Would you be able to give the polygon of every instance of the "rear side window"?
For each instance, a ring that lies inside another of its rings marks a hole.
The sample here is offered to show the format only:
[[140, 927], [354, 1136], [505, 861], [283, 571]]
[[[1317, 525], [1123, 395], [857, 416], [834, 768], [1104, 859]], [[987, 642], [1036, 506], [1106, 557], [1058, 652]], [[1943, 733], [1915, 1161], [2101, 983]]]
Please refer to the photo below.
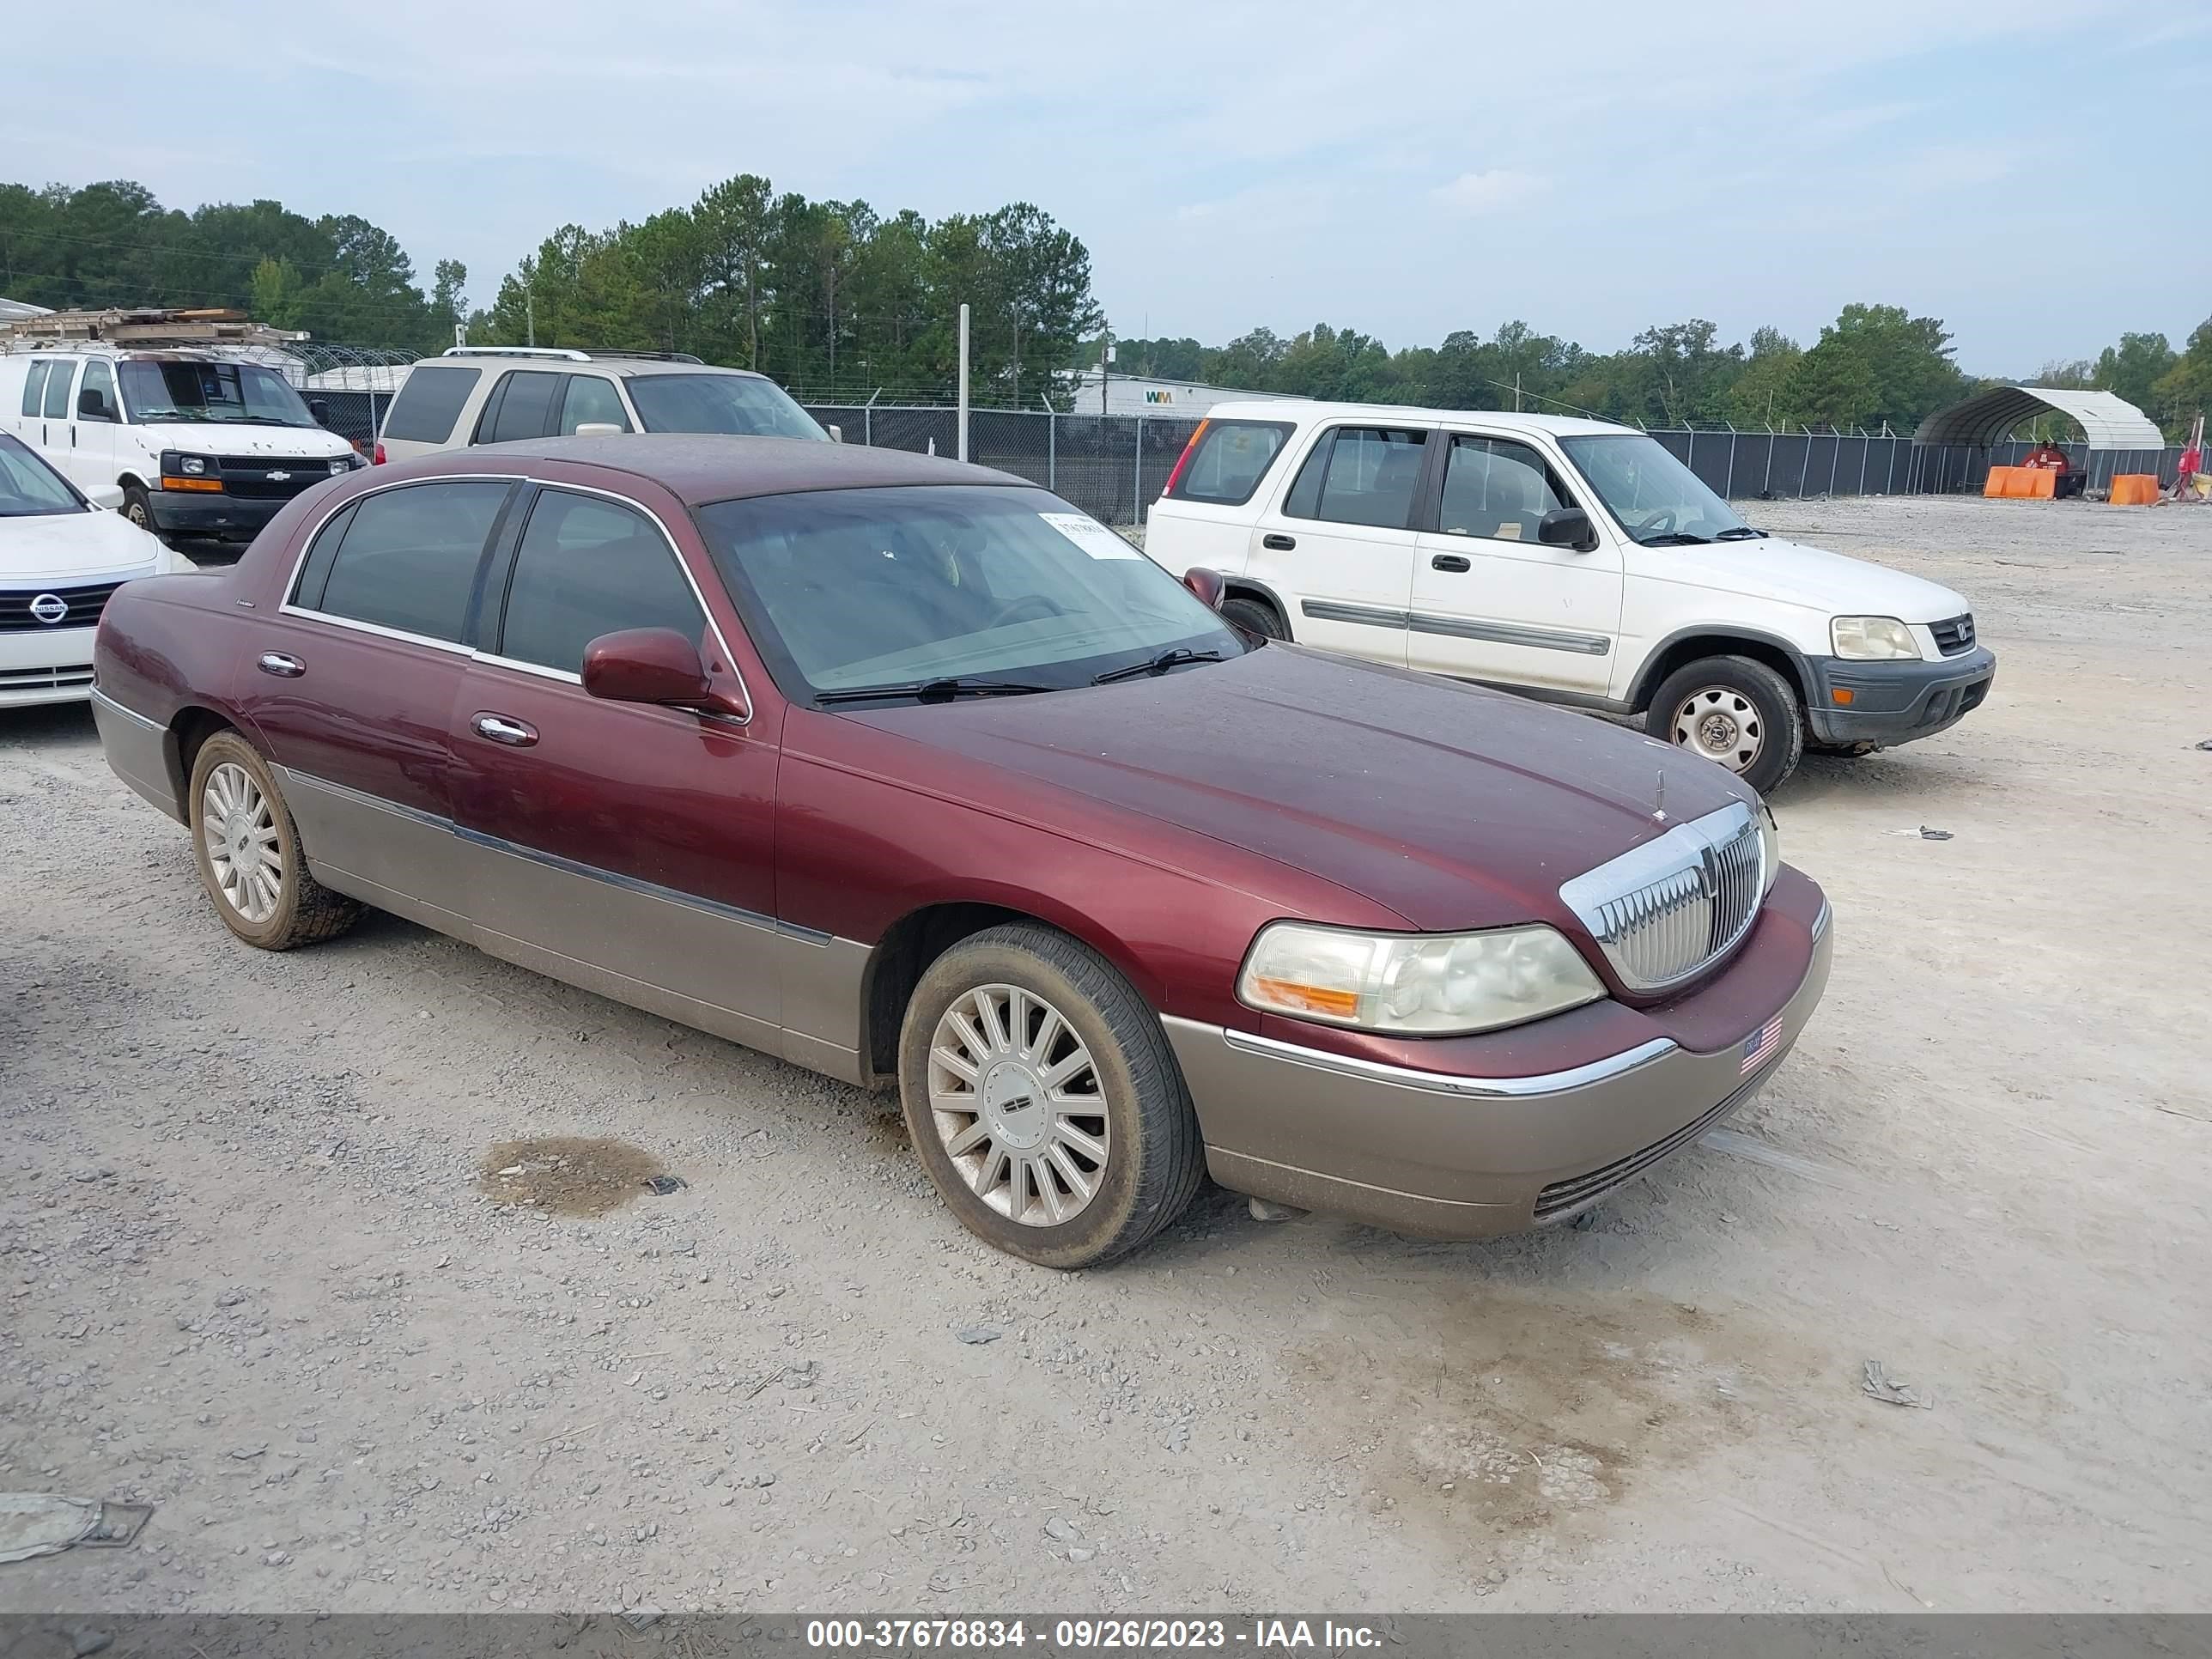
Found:
[[580, 425], [586, 423], [611, 424], [627, 433], [632, 428], [617, 390], [611, 380], [597, 375], [575, 374], [569, 377], [563, 397], [557, 431], [563, 435], [573, 435]]
[[562, 377], [549, 372], [520, 371], [508, 373], [496, 386], [479, 420], [475, 442], [491, 443], [539, 438], [546, 434], [553, 399]]
[[1328, 433], [1307, 460], [1285, 503], [1284, 512], [1291, 516], [1377, 527], [1403, 528], [1408, 526], [1428, 434], [1419, 429], [1343, 427]]
[[386, 418], [381, 436], [398, 441], [442, 444], [449, 441], [459, 413], [482, 376], [478, 368], [437, 366], [417, 367], [410, 371]]
[[461, 641], [480, 555], [511, 486], [504, 483], [471, 481], [423, 484], [388, 489], [366, 497], [333, 520], [319, 536], [303, 569], [294, 603], [326, 614], [443, 641]]
[[696, 643], [704, 634], [705, 616], [671, 545], [649, 519], [627, 507], [602, 499], [546, 489], [538, 496], [515, 557], [504, 614], [499, 655], [572, 673], [580, 673], [586, 647], [592, 640], [609, 632], [641, 628], [671, 628]]
[[1240, 505], [1248, 502], [1295, 430], [1291, 422], [1206, 422], [1197, 435], [1194, 447], [1170, 494], [1171, 498], [1225, 505]]
[[45, 392], [44, 416], [49, 420], [66, 418], [71, 413], [69, 395], [74, 378], [75, 362], [57, 360], [52, 363]]
[[35, 360], [27, 368], [20, 411], [23, 416], [35, 417], [40, 414], [43, 390], [50, 364], [47, 360]]

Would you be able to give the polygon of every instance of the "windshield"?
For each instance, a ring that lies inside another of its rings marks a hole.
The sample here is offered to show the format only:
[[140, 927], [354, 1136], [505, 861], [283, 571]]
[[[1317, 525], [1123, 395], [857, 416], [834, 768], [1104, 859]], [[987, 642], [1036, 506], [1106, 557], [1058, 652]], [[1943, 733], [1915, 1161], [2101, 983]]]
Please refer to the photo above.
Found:
[[17, 440], [0, 434], [0, 518], [50, 515], [85, 511], [86, 503], [67, 483]]
[[313, 428], [316, 423], [299, 395], [277, 373], [259, 365], [206, 361], [127, 360], [118, 366], [130, 417], [142, 423], [193, 422], [258, 424]]
[[854, 691], [969, 678], [1044, 690], [1087, 685], [1100, 673], [1149, 662], [1173, 650], [1237, 657], [1245, 647], [1212, 611], [1115, 532], [1041, 489], [955, 485], [827, 490], [714, 503], [696, 514], [718, 568], [787, 696], [848, 701]]
[[1632, 539], [1646, 545], [1708, 541], [1750, 532], [1741, 518], [1686, 466], [1655, 440], [1639, 434], [1616, 435], [1564, 437], [1563, 446], [1607, 508]]
[[648, 431], [720, 434], [827, 440], [828, 434], [783, 391], [770, 381], [742, 374], [642, 374], [631, 377], [626, 384], [644, 428]]

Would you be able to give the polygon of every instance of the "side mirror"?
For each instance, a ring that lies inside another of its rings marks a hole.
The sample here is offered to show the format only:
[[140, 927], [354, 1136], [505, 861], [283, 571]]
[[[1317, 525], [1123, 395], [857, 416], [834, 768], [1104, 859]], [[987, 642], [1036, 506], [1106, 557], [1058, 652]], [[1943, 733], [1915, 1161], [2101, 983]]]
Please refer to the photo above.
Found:
[[671, 629], [641, 629], [616, 631], [593, 639], [586, 647], [580, 677], [586, 694], [604, 700], [683, 708], [744, 719], [750, 714], [739, 697], [715, 687], [696, 646], [681, 634]]
[[624, 428], [617, 423], [597, 422], [579, 422], [574, 434], [580, 438], [606, 437], [621, 435]]
[[1182, 585], [1210, 609], [1218, 610], [1224, 590], [1224, 580], [1218, 572], [1206, 567], [1194, 567], [1188, 570], [1182, 579]]
[[842, 444], [844, 441], [842, 426], [835, 423], [829, 423], [825, 428], [832, 441]]
[[84, 489], [82, 492], [94, 508], [100, 510], [121, 511], [125, 501], [125, 492], [120, 486], [111, 483], [94, 485]]
[[1566, 546], [1580, 553], [1596, 550], [1598, 541], [1594, 525], [1586, 510], [1577, 507], [1555, 508], [1546, 513], [1538, 523], [1537, 540], [1543, 544]]
[[307, 399], [307, 406], [311, 416], [319, 425], [328, 426], [329, 407], [326, 400], [320, 398]]
[[80, 391], [77, 400], [77, 412], [81, 418], [95, 421], [108, 421], [112, 418], [108, 410], [106, 394], [99, 389], [87, 388]]

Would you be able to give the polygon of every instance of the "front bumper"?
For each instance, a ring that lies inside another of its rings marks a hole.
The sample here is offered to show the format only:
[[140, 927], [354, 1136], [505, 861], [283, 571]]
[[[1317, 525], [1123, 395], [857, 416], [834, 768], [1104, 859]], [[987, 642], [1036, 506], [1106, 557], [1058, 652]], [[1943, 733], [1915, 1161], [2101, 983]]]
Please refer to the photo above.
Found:
[[[1996, 658], [1987, 648], [1978, 647], [1964, 654], [1940, 659], [1869, 662], [1818, 656], [1806, 659], [1813, 684], [1807, 720], [1815, 740], [1832, 744], [1871, 744], [1893, 745], [1929, 736], [1949, 727], [1984, 701], [1994, 682]], [[1837, 705], [1833, 693], [1839, 688], [1851, 694], [1849, 708]]]
[[93, 678], [94, 626], [0, 632], [0, 708], [82, 702], [89, 696]]
[[[1778, 1010], [1713, 1052], [1695, 1052], [1663, 1036], [1572, 1070], [1532, 1077], [1478, 1079], [1411, 1071], [1170, 1017], [1164, 1021], [1206, 1133], [1209, 1174], [1231, 1190], [1410, 1233], [1459, 1238], [1495, 1236], [1568, 1219], [1695, 1141], [1757, 1092], [1790, 1051], [1822, 995], [1830, 968], [1833, 930], [1825, 902], [1813, 924], [1800, 981]], [[1764, 1056], [1747, 1073], [1744, 1060], [1755, 1048]]]
[[248, 542], [289, 502], [289, 499], [234, 496], [224, 494], [149, 489], [147, 501], [156, 527], [165, 534], [228, 542]]

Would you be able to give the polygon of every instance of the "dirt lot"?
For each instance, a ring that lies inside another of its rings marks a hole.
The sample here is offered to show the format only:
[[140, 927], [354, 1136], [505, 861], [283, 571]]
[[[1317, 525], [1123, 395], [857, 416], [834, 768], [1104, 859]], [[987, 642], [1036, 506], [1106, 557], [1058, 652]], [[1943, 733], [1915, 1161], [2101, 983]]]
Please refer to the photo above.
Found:
[[[386, 917], [326, 947], [271, 957], [233, 945], [198, 892], [184, 836], [110, 778], [81, 710], [0, 717], [0, 1484], [158, 1504], [138, 1545], [0, 1567], [0, 1609], [1196, 1608], [2212, 1609], [2212, 512], [1941, 500], [1754, 507], [1767, 526], [1938, 578], [1966, 592], [2003, 665], [1992, 702], [1943, 737], [1859, 763], [1813, 761], [1776, 799], [1787, 854], [1826, 884], [1840, 920], [1830, 997], [1771, 1089], [1729, 1129], [1612, 1203], [1597, 1228], [1478, 1246], [1422, 1243], [1322, 1218], [1263, 1226], [1216, 1193], [1146, 1255], [1114, 1270], [1060, 1277], [988, 1252], [951, 1223], [877, 1100], [533, 976]], [[1869, 1358], [1926, 1393], [1930, 1410], [1879, 1404], [1860, 1389]], [[657, 1197], [632, 1179], [662, 1170], [690, 1184]]]

